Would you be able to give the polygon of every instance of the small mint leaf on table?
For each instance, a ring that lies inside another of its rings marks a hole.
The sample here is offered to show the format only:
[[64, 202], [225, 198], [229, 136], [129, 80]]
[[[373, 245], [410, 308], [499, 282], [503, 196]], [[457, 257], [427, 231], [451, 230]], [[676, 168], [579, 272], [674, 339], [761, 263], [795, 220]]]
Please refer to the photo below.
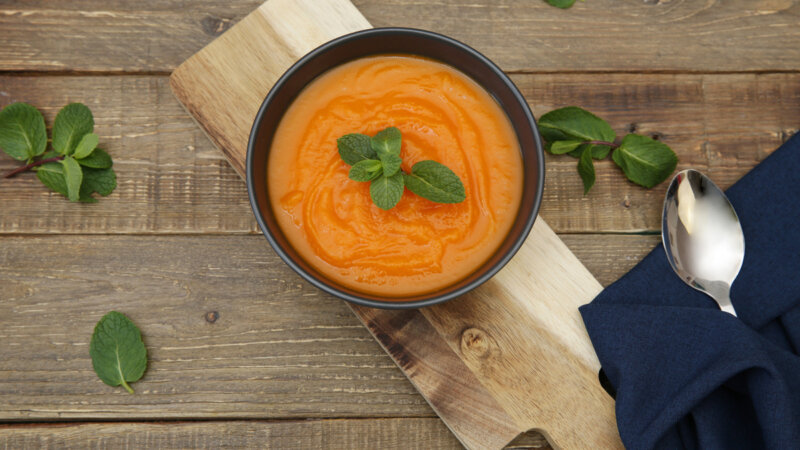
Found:
[[381, 155], [393, 154], [394, 155], [399, 156], [401, 151], [401, 133], [399, 129], [395, 127], [389, 127], [381, 131], [371, 138], [371, 145], [377, 154], [382, 159]]
[[447, 167], [435, 161], [428, 160], [417, 163], [413, 166], [410, 174], [405, 175], [405, 185], [412, 192], [419, 196], [438, 203], [459, 203], [466, 199], [465, 189], [459, 177]]
[[78, 163], [82, 166], [91, 168], [102, 169], [110, 168], [113, 164], [110, 155], [102, 149], [96, 148], [87, 156], [81, 159], [78, 159]]
[[549, 151], [552, 154], [560, 154], [569, 153], [576, 149], [583, 144], [583, 141], [575, 140], [561, 140], [553, 142], [552, 141]]
[[402, 172], [398, 172], [389, 177], [382, 175], [378, 178], [372, 181], [370, 185], [370, 195], [373, 203], [383, 210], [388, 210], [392, 208], [398, 203], [402, 196], [404, 191], [404, 181]]
[[667, 145], [648, 137], [634, 134], [628, 134], [623, 139], [619, 147], [612, 153], [612, 159], [623, 171], [630, 181], [647, 188], [651, 188], [667, 179], [677, 166], [678, 159], [676, 155]]
[[592, 150], [591, 146], [587, 146], [584, 150], [583, 153], [579, 159], [577, 168], [582, 180], [584, 188], [584, 195], [586, 195], [592, 187], [595, 181], [595, 171], [592, 158]]
[[70, 201], [75, 202], [79, 201], [80, 197], [80, 190], [83, 179], [83, 173], [81, 167], [75, 159], [69, 156], [60, 161], [63, 167], [63, 172], [66, 183], [68, 197]]
[[102, 318], [96, 325], [90, 343], [90, 354], [94, 370], [100, 379], [109, 386], [123, 386], [129, 393], [134, 394], [133, 390], [127, 383], [138, 381], [144, 374], [147, 364], [147, 358], [146, 349], [142, 340], [140, 331], [132, 321], [123, 314], [112, 310]]
[[565, 9], [569, 8], [574, 4], [576, 0], [546, 0], [549, 5], [563, 9]]
[[117, 185], [116, 174], [111, 168], [101, 169], [83, 168], [83, 182], [80, 189], [80, 202], [95, 203], [97, 200], [91, 196], [95, 191], [102, 196], [106, 196], [111, 194]]
[[78, 144], [85, 135], [93, 132], [94, 122], [92, 114], [88, 107], [80, 103], [73, 103], [66, 106], [57, 114], [52, 131], [53, 137], [52, 145], [54, 149], [63, 155], [71, 155], [75, 150]]
[[29, 161], [33, 158], [44, 153], [47, 143], [47, 137], [44, 119], [41, 113], [34, 107], [25, 103], [14, 103], [5, 107], [0, 113], [0, 147], [10, 156], [16, 160]]
[[84, 135], [82, 139], [78, 143], [76, 147], [75, 151], [73, 155], [75, 159], [82, 159], [90, 155], [97, 146], [99, 142], [99, 139], [97, 135], [93, 133], [89, 133]]
[[353, 165], [352, 166], [349, 172], [349, 178], [355, 181], [364, 182], [371, 181], [381, 175], [383, 167], [381, 161], [369, 159], [370, 160], [363, 160]]
[[553, 137], [558, 134], [565, 135], [575, 140], [590, 141], [600, 141], [613, 142], [616, 136], [616, 134], [608, 123], [590, 112], [575, 106], [569, 106], [545, 113], [539, 120], [538, 125], [541, 134], [550, 142], [556, 142], [546, 137], [549, 135]]
[[38, 167], [36, 174], [40, 181], [46, 186], [52, 190], [65, 196], [68, 197], [68, 190], [63, 170], [63, 166], [58, 162], [51, 162]]
[[371, 144], [371, 137], [362, 134], [355, 133], [348, 134], [337, 139], [337, 146], [339, 155], [344, 162], [351, 166], [361, 161], [371, 159], [378, 159], [377, 155]]

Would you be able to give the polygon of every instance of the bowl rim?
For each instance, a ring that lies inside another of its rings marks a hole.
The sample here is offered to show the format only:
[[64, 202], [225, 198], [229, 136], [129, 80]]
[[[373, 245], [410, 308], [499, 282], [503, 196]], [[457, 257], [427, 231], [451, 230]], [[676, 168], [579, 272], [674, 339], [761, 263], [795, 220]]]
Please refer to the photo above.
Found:
[[[451, 300], [473, 290], [487, 281], [499, 272], [515, 255], [526, 240], [538, 215], [543, 195], [545, 171], [544, 166], [544, 150], [535, 119], [524, 97], [516, 86], [498, 66], [481, 53], [466, 44], [444, 35], [426, 30], [402, 27], [380, 27], [362, 30], [347, 34], [326, 42], [303, 56], [285, 71], [272, 87], [262, 103], [254, 120], [248, 140], [246, 163], [246, 184], [251, 207], [259, 226], [270, 245], [282, 260], [286, 264], [306, 281], [322, 291], [351, 303], [373, 308], [386, 309], [412, 309], [430, 306]], [[254, 174], [255, 141], [264, 116], [270, 104], [286, 82], [291, 77], [306, 64], [318, 56], [336, 47], [361, 38], [393, 34], [409, 34], [439, 41], [468, 53], [486, 66], [512, 93], [515, 101], [521, 105], [528, 125], [532, 128], [536, 146], [535, 151], [538, 158], [538, 177], [533, 207], [523, 226], [521, 231], [504, 255], [482, 274], [471, 282], [457, 289], [422, 300], [406, 301], [391, 300], [381, 301], [363, 297], [341, 290], [322, 282], [304, 270], [281, 246], [266, 224], [257, 201]]]

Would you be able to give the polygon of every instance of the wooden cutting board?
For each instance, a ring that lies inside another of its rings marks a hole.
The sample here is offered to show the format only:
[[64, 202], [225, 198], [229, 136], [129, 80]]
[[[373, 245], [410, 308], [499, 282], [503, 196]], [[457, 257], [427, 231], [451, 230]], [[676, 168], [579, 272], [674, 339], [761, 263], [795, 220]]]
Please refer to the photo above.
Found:
[[[501, 448], [529, 429], [541, 431], [554, 447], [569, 449], [621, 447], [615, 421], [613, 400], [604, 392], [598, 381], [599, 364], [577, 310], [602, 290], [596, 280], [540, 217], [526, 242], [511, 262], [489, 282], [467, 295], [447, 303], [418, 310], [388, 311], [350, 305], [355, 313], [462, 443], [468, 448]], [[254, 117], [271, 86], [287, 68], [307, 52], [329, 40], [354, 31], [370, 28], [370, 24], [348, 0], [270, 0], [177, 68], [169, 78], [174, 93], [244, 178], [247, 142]]]

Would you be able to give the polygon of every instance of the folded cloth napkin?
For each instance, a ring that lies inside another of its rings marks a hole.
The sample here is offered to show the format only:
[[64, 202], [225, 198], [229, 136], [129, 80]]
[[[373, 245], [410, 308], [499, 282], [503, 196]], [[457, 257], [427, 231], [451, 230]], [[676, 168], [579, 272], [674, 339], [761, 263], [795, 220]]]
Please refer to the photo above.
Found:
[[672, 448], [727, 449], [800, 449], [800, 265], [800, 133], [796, 134], [726, 192], [740, 219], [745, 238], [745, 260], [730, 294], [739, 318], [720, 311], [712, 299], [684, 284], [673, 272], [660, 244], [642, 262], [579, 310], [608, 380], [616, 391], [616, 413], [621, 440], [630, 449]]

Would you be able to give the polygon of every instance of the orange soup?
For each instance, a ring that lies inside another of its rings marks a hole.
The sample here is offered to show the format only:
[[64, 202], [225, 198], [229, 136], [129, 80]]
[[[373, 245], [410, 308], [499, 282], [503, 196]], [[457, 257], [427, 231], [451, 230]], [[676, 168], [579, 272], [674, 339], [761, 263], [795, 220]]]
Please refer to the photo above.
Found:
[[[519, 145], [509, 120], [495, 100], [472, 79], [450, 66], [432, 60], [402, 55], [383, 55], [359, 59], [331, 69], [310, 83], [291, 104], [277, 128], [268, 160], [268, 191], [280, 228], [293, 247], [312, 266], [329, 279], [354, 290], [384, 297], [407, 297], [433, 292], [452, 285], [474, 272], [498, 249], [516, 218], [522, 193], [522, 160]], [[434, 160], [450, 168], [463, 181], [467, 199], [457, 204], [433, 203], [406, 190], [396, 206], [386, 212], [372, 203], [368, 184], [348, 179], [349, 167], [339, 156], [336, 139], [351, 132], [371, 135], [393, 125], [402, 132], [402, 170], [409, 174], [412, 166], [421, 160]]]

